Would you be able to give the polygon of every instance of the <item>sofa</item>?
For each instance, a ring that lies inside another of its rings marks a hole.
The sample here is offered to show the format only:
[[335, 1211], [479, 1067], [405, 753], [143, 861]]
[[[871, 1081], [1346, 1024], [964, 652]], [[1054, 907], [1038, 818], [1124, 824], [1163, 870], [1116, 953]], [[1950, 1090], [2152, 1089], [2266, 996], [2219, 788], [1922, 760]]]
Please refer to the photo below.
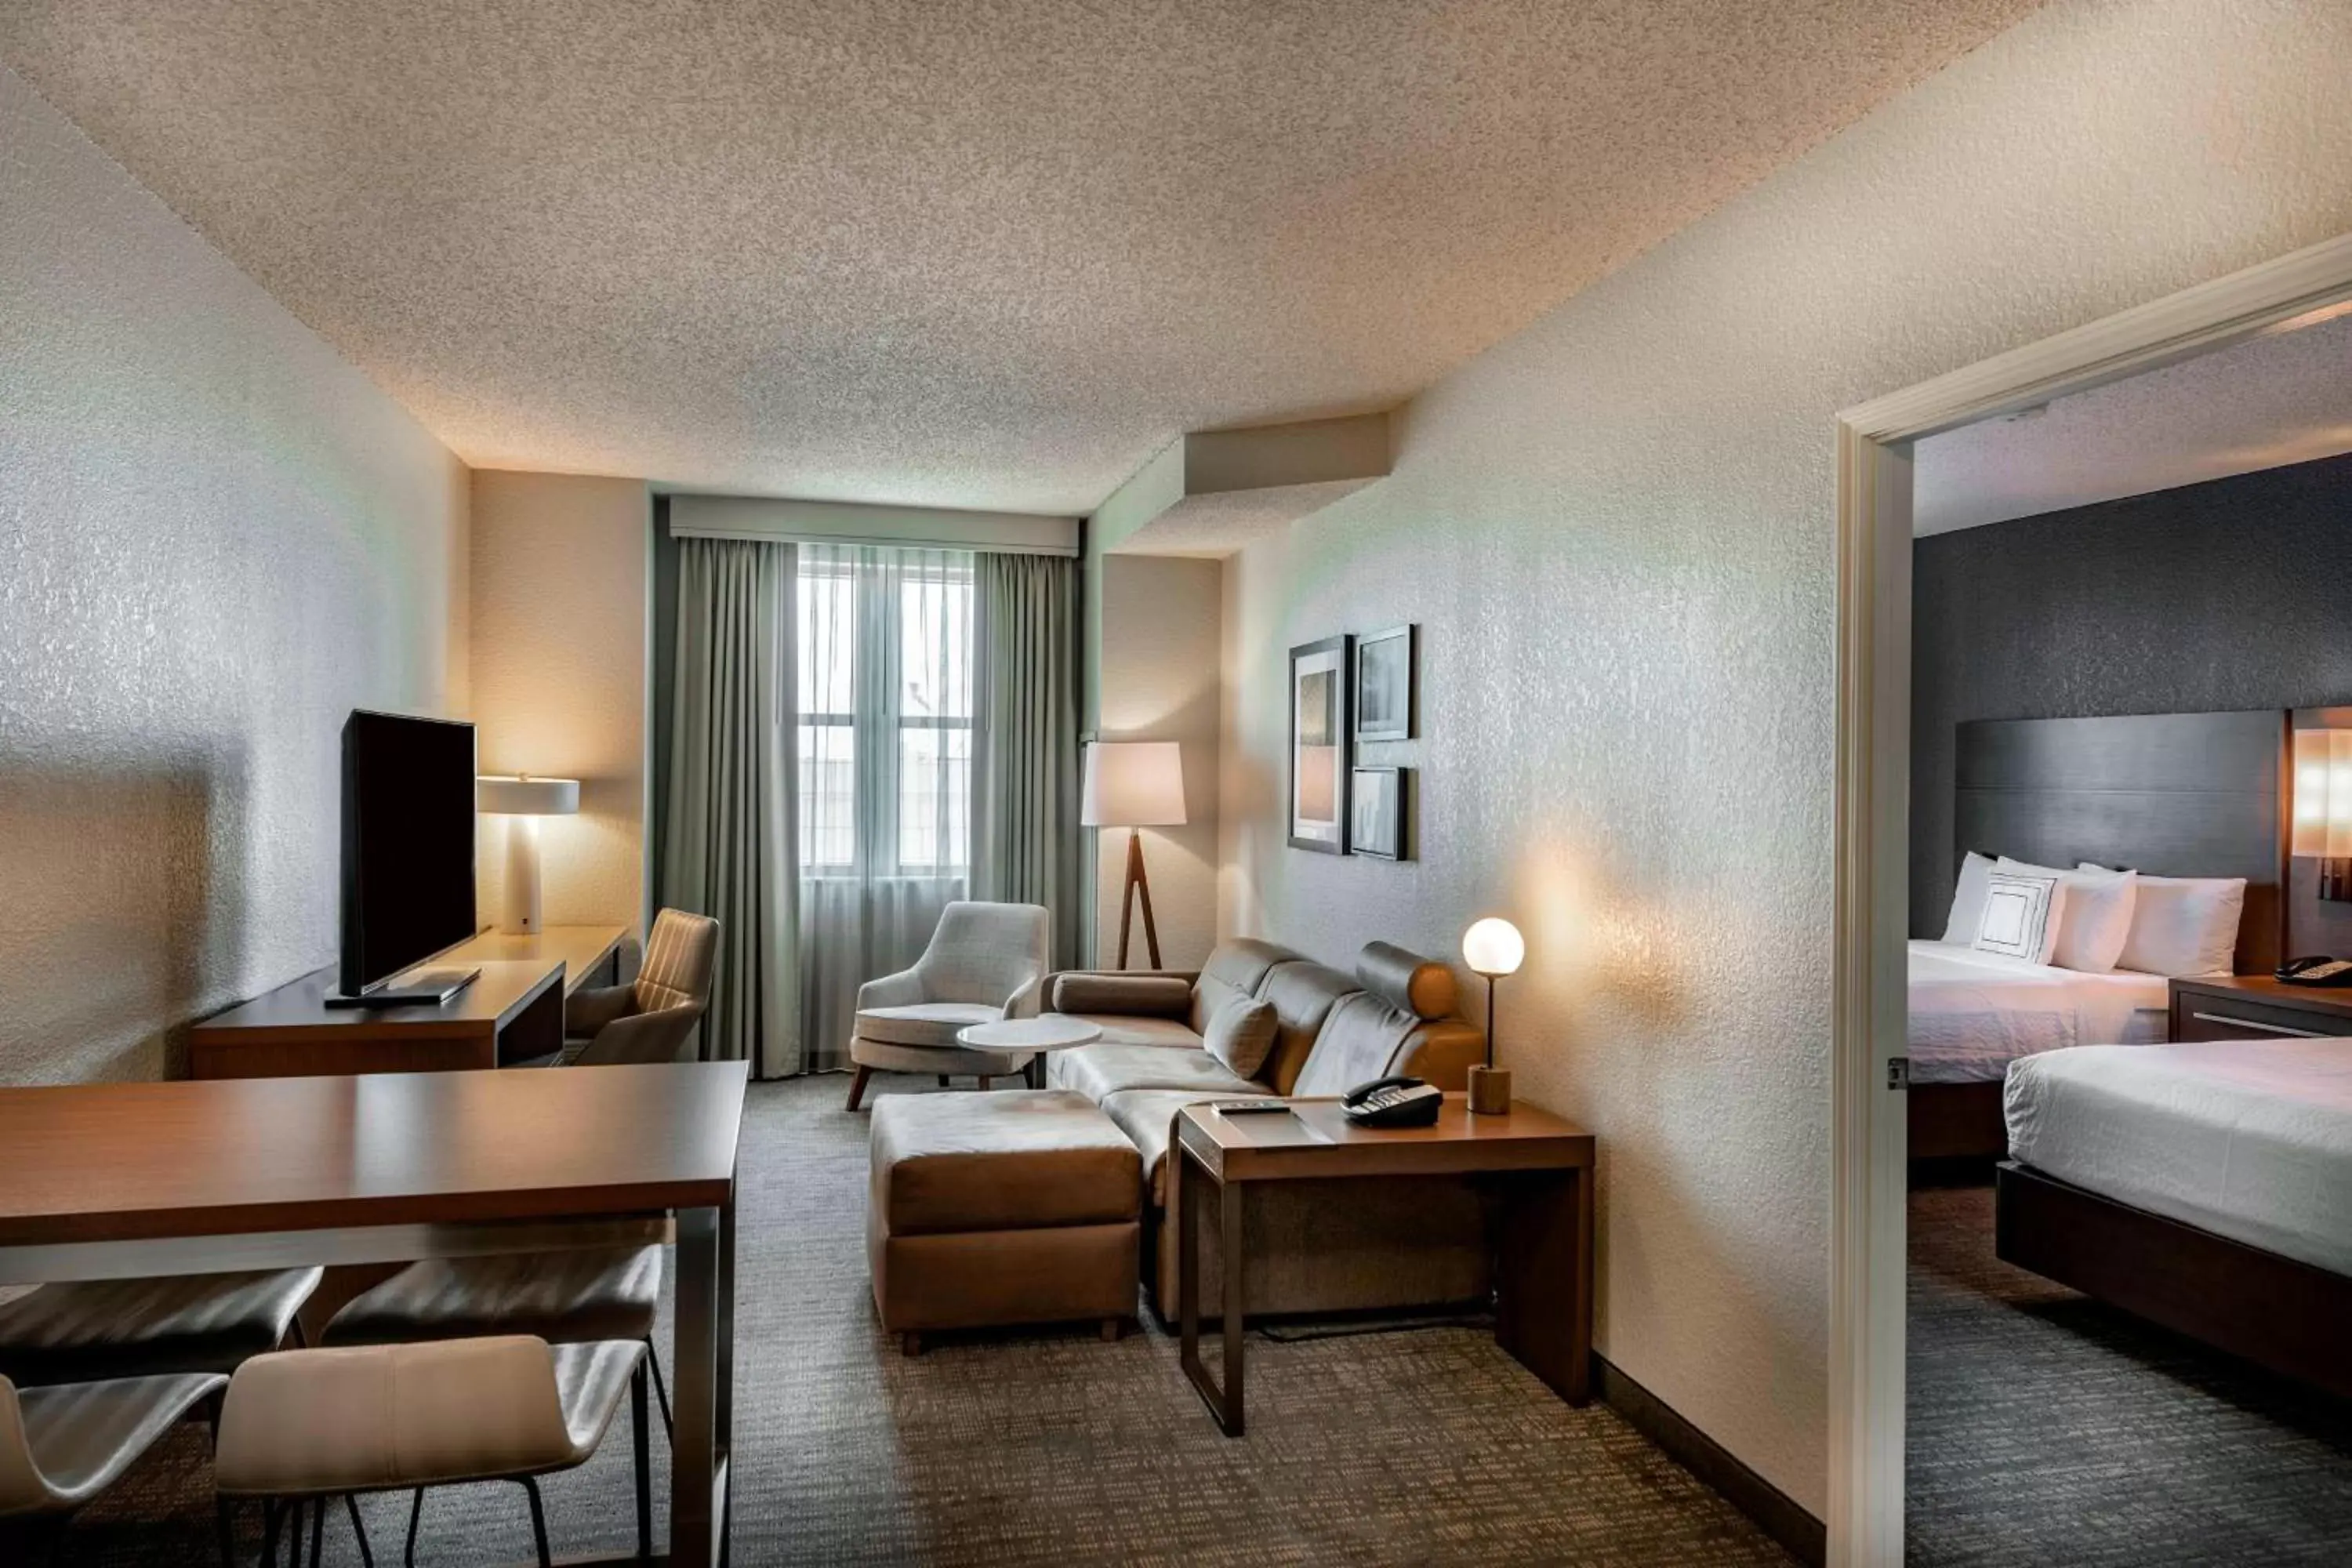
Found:
[[[1144, 1283], [1163, 1319], [1177, 1310], [1176, 1184], [1168, 1165], [1175, 1116], [1190, 1103], [1253, 1096], [1336, 1096], [1370, 1079], [1406, 1073], [1453, 1091], [1465, 1089], [1468, 1068], [1483, 1058], [1483, 1036], [1455, 1014], [1455, 979], [1446, 967], [1382, 942], [1366, 945], [1349, 975], [1267, 942], [1242, 939], [1219, 944], [1199, 972], [1063, 972], [1048, 984], [1049, 1006], [1099, 1026], [1100, 1042], [1049, 1056], [1045, 1082], [1092, 1100], [1135, 1145], [1141, 1158]], [[1385, 1310], [1483, 1300], [1489, 1287], [1485, 1219], [1479, 1190], [1461, 1178], [1371, 1184], [1283, 1184], [1251, 1194], [1244, 1241], [1245, 1297], [1253, 1315]], [[1268, 1002], [1276, 1012], [1276, 1042], [1253, 1078], [1231, 1073], [1203, 1045], [1210, 1016], [1242, 996]], [[1219, 1300], [1217, 1215], [1203, 1215], [1203, 1302]]]

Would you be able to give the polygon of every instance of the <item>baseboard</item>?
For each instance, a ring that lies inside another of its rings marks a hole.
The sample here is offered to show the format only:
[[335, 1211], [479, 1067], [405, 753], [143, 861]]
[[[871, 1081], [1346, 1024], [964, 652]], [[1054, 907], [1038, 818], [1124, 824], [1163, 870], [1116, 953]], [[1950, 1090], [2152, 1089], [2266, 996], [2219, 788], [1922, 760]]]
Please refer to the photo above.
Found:
[[1596, 1352], [1592, 1358], [1595, 1387], [1601, 1399], [1668, 1455], [1740, 1510], [1801, 1562], [1820, 1568], [1826, 1559], [1826, 1525], [1630, 1376]]

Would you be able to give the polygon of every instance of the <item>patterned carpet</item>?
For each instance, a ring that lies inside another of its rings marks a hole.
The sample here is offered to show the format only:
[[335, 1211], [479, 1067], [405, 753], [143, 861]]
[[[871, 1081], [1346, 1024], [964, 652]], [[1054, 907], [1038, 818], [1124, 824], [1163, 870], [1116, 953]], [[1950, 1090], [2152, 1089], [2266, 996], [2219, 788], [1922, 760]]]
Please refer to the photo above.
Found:
[[2302, 1389], [1994, 1258], [1990, 1186], [1915, 1191], [1910, 1201], [1908, 1561], [1920, 1568], [1977, 1566], [2352, 1563], [2352, 1406]]
[[[1746, 1520], [1601, 1405], [1571, 1410], [1473, 1329], [1447, 1328], [1284, 1342], [1252, 1335], [1249, 1436], [1223, 1439], [1178, 1370], [1173, 1341], [1156, 1328], [1106, 1344], [1090, 1329], [947, 1339], [911, 1361], [886, 1343], [872, 1315], [863, 1244], [866, 1119], [842, 1113], [840, 1079], [754, 1087], [741, 1163], [735, 1562], [740, 1564], [1304, 1564], [1307, 1563], [1750, 1564], [1790, 1561]], [[74, 1527], [63, 1560], [75, 1567], [213, 1562], [209, 1468], [198, 1428], [185, 1428]], [[510, 1486], [447, 1489], [428, 1500], [418, 1561], [432, 1563], [525, 1563], [531, 1552], [522, 1493]], [[592, 1465], [547, 1485], [556, 1555], [625, 1552], [631, 1542], [626, 1437], [617, 1430]], [[382, 1497], [363, 1504], [379, 1562], [397, 1563], [405, 1500]], [[347, 1522], [329, 1528], [329, 1562], [357, 1563]], [[259, 1545], [254, 1519], [242, 1533], [247, 1562]], [[667, 1450], [656, 1436], [657, 1489], [667, 1481]]]

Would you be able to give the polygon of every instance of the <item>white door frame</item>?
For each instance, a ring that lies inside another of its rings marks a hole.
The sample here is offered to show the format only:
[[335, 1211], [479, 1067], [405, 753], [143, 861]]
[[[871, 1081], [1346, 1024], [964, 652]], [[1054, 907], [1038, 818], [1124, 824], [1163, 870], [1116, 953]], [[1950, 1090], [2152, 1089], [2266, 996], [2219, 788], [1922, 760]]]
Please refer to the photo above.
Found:
[[2352, 301], [2352, 236], [2344, 236], [1851, 408], [1838, 417], [1838, 589], [1832, 1058], [1829, 1562], [1835, 1568], [1894, 1568], [1903, 1558], [1906, 1289], [1906, 1102], [1887, 1090], [1887, 1059], [1906, 1054], [1912, 440], [2178, 362]]

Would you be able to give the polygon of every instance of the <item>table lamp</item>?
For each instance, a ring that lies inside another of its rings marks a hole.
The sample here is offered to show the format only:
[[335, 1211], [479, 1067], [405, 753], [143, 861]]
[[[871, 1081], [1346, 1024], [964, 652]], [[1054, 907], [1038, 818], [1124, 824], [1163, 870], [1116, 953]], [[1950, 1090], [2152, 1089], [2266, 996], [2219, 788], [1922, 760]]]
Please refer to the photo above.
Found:
[[1127, 826], [1129, 830], [1120, 922], [1118, 968], [1128, 966], [1133, 905], [1139, 894], [1150, 969], [1160, 968], [1160, 957], [1138, 828], [1144, 826], [1176, 826], [1187, 822], [1180, 746], [1174, 742], [1093, 742], [1087, 746], [1083, 778], [1081, 824], [1092, 827]]
[[1486, 979], [1486, 1063], [1468, 1069], [1468, 1109], [1478, 1114], [1507, 1113], [1511, 1100], [1510, 1071], [1494, 1066], [1495, 984], [1497, 978], [1516, 973], [1524, 962], [1525, 945], [1521, 934], [1512, 923], [1497, 916], [1480, 919], [1466, 931], [1462, 946], [1466, 965]]
[[541, 868], [539, 817], [576, 814], [580, 805], [578, 780], [520, 775], [479, 775], [477, 779], [477, 807], [479, 812], [508, 816], [504, 915], [499, 929], [505, 932], [537, 934], [541, 929]]

